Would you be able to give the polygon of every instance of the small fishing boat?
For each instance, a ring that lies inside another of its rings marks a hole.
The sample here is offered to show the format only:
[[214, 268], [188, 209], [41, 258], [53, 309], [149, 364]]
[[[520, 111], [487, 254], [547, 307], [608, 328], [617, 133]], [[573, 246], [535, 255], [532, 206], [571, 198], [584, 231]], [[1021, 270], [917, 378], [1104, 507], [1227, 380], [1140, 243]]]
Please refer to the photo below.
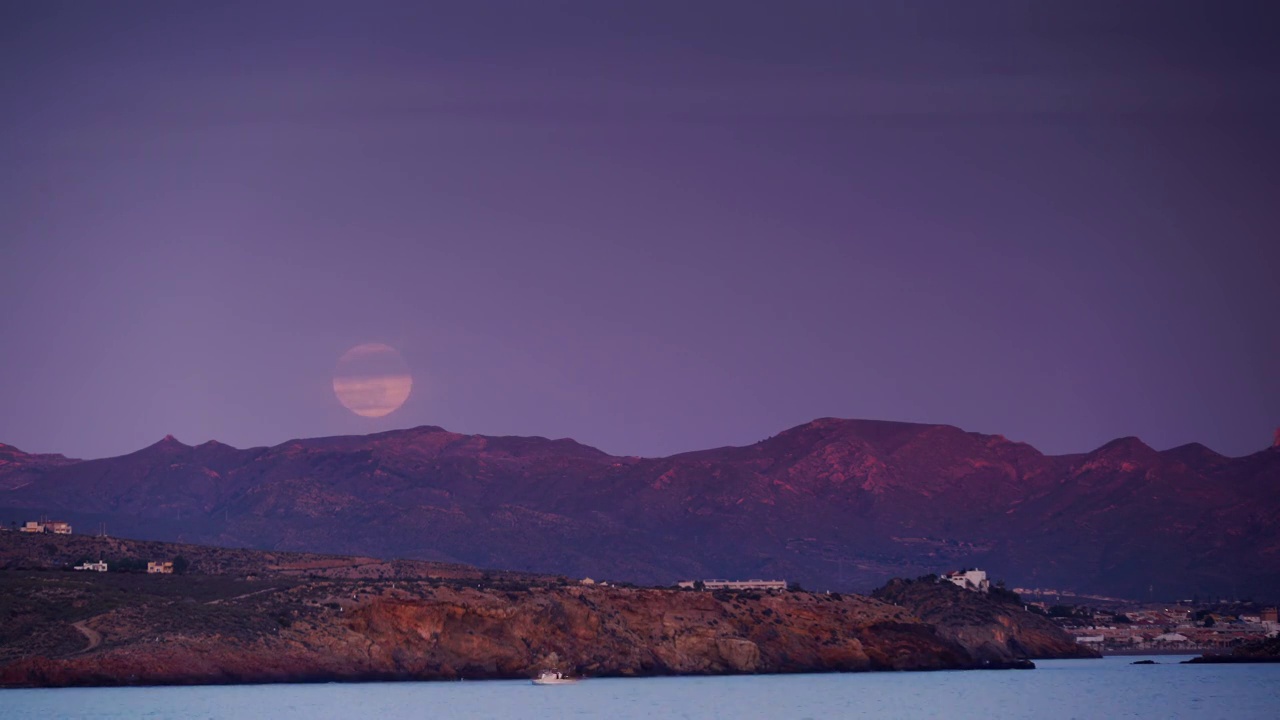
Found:
[[578, 682], [581, 678], [569, 677], [558, 671], [544, 671], [537, 677], [532, 680], [533, 685], [553, 685], [570, 684]]

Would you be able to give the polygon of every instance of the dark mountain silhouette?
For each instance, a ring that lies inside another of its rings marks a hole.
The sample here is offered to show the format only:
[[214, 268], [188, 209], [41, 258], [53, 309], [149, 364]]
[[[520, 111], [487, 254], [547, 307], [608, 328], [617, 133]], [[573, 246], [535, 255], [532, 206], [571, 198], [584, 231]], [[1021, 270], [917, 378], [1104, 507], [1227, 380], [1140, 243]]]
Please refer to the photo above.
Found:
[[458, 561], [482, 566], [664, 584], [696, 577], [782, 577], [815, 588], [867, 590], [891, 578], [977, 565], [1012, 584], [1141, 599], [1229, 595], [1280, 598], [1280, 446], [1239, 458], [1226, 458], [1197, 443], [1157, 452], [1136, 438], [1121, 438], [1082, 455], [1046, 456], [1026, 444], [948, 426], [829, 418], [816, 420], [748, 446], [719, 448], [660, 458], [616, 457], [566, 439], [462, 435], [429, 426], [360, 436], [293, 440], [271, 448], [237, 449], [215, 442], [190, 447], [170, 437], [127, 456], [87, 461], [25, 453], [0, 445], [0, 518], [25, 519], [42, 513], [68, 519], [89, 531], [105, 520], [113, 535], [233, 546]]

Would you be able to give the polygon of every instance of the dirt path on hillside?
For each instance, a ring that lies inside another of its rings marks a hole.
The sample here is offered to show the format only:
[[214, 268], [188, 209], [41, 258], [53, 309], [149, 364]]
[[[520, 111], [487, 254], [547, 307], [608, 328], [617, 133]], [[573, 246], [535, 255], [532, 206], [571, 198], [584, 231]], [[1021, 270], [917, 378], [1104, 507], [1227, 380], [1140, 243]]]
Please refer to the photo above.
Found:
[[236, 601], [257, 595], [276, 591], [281, 588], [271, 587], [228, 598], [222, 598], [209, 601], [204, 604], [208, 605], [219, 604]]
[[86, 653], [94, 649], [100, 645], [102, 641], [102, 637], [100, 633], [90, 628], [86, 625], [87, 621], [80, 621], [72, 624], [73, 627], [85, 636], [88, 642], [87, 646], [75, 654], [81, 654]]

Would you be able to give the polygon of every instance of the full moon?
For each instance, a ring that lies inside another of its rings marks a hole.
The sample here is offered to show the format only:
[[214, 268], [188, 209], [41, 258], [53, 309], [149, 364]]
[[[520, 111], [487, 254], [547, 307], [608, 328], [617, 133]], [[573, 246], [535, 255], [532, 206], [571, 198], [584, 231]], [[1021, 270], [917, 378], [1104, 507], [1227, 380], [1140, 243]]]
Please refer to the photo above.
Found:
[[378, 343], [368, 343], [355, 346], [345, 352], [338, 361], [333, 378], [333, 389], [339, 401], [348, 409], [360, 416], [373, 418], [386, 416], [401, 407], [409, 396], [412, 388], [412, 377], [408, 366], [398, 351], [389, 345]]

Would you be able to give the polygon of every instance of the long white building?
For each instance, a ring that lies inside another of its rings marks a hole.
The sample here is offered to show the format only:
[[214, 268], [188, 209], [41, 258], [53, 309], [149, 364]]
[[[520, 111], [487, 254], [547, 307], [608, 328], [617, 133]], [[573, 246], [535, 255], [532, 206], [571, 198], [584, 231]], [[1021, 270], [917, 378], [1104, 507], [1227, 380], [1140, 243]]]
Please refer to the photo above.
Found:
[[[702, 581], [703, 587], [708, 590], [787, 590], [787, 584], [786, 580], [762, 580], [758, 579], [740, 580], [709, 579]], [[694, 588], [697, 581], [681, 581], [677, 585], [683, 588]]]

